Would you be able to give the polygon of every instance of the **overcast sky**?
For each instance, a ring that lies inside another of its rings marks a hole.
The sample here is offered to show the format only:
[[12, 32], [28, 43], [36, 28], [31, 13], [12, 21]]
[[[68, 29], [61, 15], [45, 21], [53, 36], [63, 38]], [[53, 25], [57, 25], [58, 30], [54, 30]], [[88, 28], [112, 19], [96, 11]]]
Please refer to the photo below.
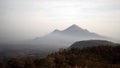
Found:
[[40, 36], [46, 35], [47, 33], [51, 32], [55, 29], [59, 29], [62, 30], [73, 24], [77, 24], [78, 25], [82, 28], [87, 29], [92, 32], [107, 36], [114, 38], [120, 39], [120, 0], [0, 0], [0, 40], [21, 40], [34, 38]]

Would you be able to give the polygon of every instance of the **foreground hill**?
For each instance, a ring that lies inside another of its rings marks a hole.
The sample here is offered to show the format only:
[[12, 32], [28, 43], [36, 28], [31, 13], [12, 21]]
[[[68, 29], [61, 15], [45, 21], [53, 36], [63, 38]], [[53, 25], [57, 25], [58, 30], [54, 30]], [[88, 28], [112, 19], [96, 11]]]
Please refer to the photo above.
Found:
[[1, 68], [120, 68], [120, 46], [111, 46], [109, 45], [107, 46], [102, 45], [100, 46], [87, 47], [82, 49], [78, 48], [62, 49], [61, 49], [57, 52], [51, 54], [46, 57], [40, 58], [42, 57], [32, 57], [20, 58], [16, 58], [12, 59], [5, 63], [0, 63]]

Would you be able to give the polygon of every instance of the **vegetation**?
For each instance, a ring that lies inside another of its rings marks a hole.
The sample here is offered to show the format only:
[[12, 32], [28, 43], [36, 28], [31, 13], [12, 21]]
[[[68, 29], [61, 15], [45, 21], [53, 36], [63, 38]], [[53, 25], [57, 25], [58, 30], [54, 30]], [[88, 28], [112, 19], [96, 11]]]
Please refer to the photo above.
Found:
[[62, 49], [61, 49], [57, 52], [51, 54], [46, 57], [34, 57], [18, 58], [10, 59], [10, 60], [4, 63], [0, 63], [0, 68], [120, 68], [120, 46], [96, 46], [92, 47], [87, 47], [82, 49], [78, 48]]

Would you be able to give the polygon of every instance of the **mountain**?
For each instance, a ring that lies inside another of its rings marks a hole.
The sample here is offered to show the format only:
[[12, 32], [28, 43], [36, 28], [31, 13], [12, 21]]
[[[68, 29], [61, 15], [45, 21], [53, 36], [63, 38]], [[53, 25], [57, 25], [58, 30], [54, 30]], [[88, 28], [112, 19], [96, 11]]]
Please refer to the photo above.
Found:
[[75, 25], [73, 25], [62, 31], [57, 30], [53, 31], [54, 32], [51, 34], [55, 33], [68, 36], [72, 36], [77, 37], [75, 36], [82, 38], [82, 37], [85, 38], [104, 38], [104, 37], [99, 35], [95, 33], [93, 33], [87, 30], [88, 29], [83, 29], [78, 26], [74, 24]]
[[59, 30], [57, 29], [47, 35], [43, 37], [38, 37], [34, 39], [29, 41], [28, 43], [27, 41], [27, 44], [32, 45], [38, 49], [41, 48], [39, 49], [47, 50], [51, 50], [49, 51], [54, 50], [58, 50], [60, 48], [66, 48], [70, 46], [68, 45], [70, 45], [77, 41], [88, 40], [94, 39], [105, 40], [111, 40], [108, 38], [95, 33], [91, 32], [86, 29], [83, 29], [78, 26], [74, 24], [75, 25], [72, 25], [64, 30]]
[[82, 48], [96, 46], [104, 46], [102, 45], [107, 46], [109, 45], [110, 46], [115, 46], [119, 45], [119, 44], [108, 41], [104, 40], [87, 40], [83, 41], [80, 41], [76, 42], [69, 47], [72, 48]]

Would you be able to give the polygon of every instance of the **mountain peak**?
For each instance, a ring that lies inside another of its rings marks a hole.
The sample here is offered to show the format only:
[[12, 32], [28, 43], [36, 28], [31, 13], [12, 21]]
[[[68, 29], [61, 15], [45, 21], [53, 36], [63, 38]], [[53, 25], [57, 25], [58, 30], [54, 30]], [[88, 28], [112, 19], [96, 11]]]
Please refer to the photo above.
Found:
[[78, 25], [74, 24], [69, 27], [70, 28], [79, 28], [80, 30], [80, 27]]
[[78, 26], [79, 25], [74, 24], [72, 25], [63, 31], [77, 31], [84, 30]]

